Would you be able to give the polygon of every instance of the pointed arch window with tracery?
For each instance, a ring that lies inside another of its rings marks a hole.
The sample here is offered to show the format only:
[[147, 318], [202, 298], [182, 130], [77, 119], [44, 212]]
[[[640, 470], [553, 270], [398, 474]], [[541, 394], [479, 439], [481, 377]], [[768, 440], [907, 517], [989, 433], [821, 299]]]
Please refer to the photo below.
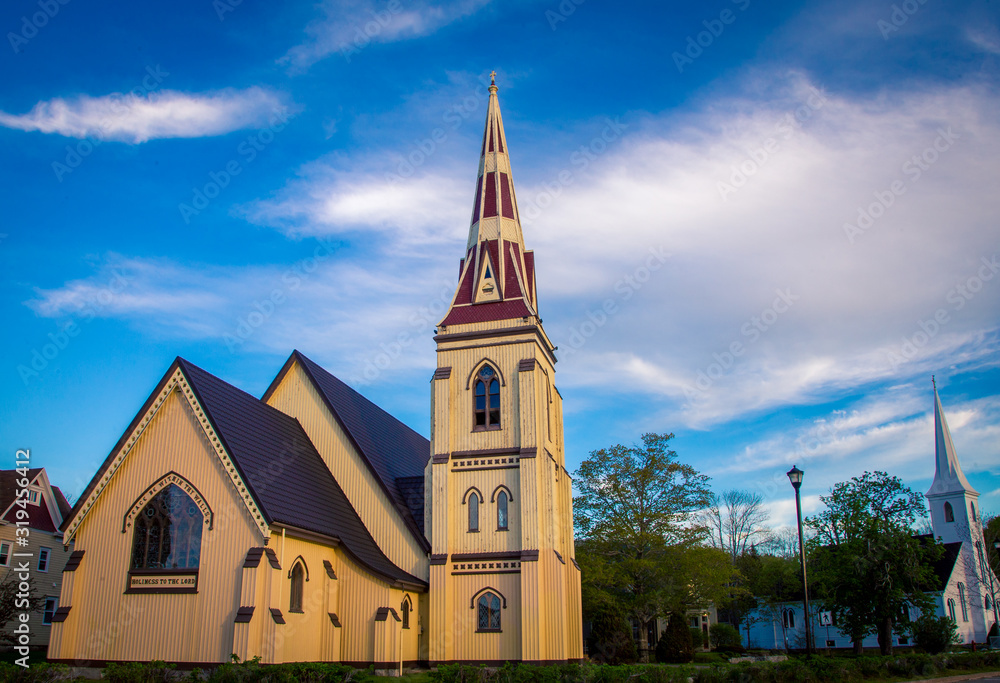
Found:
[[944, 514], [945, 522], [950, 523], [954, 522], [954, 513], [952, 505], [947, 501], [944, 506]]
[[478, 632], [499, 632], [501, 629], [501, 605], [500, 598], [492, 592], [485, 592], [478, 598]]
[[475, 429], [479, 430], [492, 429], [499, 429], [501, 424], [500, 403], [500, 381], [494, 368], [488, 364], [484, 364], [477, 374], [474, 384], [474, 399]]
[[164, 570], [197, 569], [199, 565], [201, 540], [204, 517], [196, 502], [176, 484], [169, 484], [152, 498], [135, 518], [133, 537], [132, 570]]

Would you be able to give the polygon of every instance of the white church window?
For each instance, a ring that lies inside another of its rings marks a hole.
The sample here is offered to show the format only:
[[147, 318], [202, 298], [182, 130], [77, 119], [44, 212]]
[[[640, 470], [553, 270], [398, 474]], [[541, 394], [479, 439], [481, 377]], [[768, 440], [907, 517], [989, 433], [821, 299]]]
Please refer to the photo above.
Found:
[[965, 587], [964, 583], [958, 583], [959, 597], [962, 613], [963, 622], [969, 622], [966, 600], [965, 595]]
[[977, 515], [975, 505], [971, 500], [969, 504], [970, 508], [971, 520], [973, 521], [977, 521]]
[[946, 502], [944, 506], [944, 512], [945, 522], [954, 522], [954, 513], [952, 505], [950, 503]]
[[955, 608], [955, 603], [954, 599], [950, 598], [947, 601], [948, 615], [952, 622], [958, 623], [957, 622]]
[[787, 609], [782, 612], [783, 618], [783, 628], [795, 628], [795, 612], [791, 609]]

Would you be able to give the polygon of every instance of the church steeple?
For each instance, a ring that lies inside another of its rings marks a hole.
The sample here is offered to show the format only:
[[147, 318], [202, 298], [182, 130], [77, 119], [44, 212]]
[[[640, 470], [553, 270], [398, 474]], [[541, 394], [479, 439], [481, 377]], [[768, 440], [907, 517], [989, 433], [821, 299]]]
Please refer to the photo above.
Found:
[[932, 377], [934, 399], [936, 468], [934, 480], [927, 496], [966, 492], [978, 495], [966, 478], [962, 470], [955, 450], [950, 432], [936, 387], [936, 381]]
[[978, 502], [979, 493], [972, 488], [961, 468], [933, 377], [934, 388], [935, 438], [935, 476], [932, 484], [926, 495], [930, 508], [933, 534], [946, 543], [959, 541], [973, 543], [982, 541], [982, 530]]
[[537, 316], [533, 252], [525, 250], [514, 187], [508, 146], [498, 100], [494, 72], [491, 76], [487, 109], [465, 258], [461, 261], [459, 283], [450, 310], [440, 324], [444, 326], [514, 319], [533, 318]]

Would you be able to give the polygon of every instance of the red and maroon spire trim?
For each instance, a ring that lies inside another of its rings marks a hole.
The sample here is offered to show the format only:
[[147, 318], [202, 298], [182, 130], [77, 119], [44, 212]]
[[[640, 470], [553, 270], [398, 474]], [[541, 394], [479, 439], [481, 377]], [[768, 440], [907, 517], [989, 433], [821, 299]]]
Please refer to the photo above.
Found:
[[489, 98], [466, 254], [461, 264], [459, 283], [450, 310], [440, 325], [465, 324], [537, 316], [537, 304], [535, 292], [533, 252], [525, 250], [517, 206], [506, 137], [499, 106], [494, 71], [491, 75]]

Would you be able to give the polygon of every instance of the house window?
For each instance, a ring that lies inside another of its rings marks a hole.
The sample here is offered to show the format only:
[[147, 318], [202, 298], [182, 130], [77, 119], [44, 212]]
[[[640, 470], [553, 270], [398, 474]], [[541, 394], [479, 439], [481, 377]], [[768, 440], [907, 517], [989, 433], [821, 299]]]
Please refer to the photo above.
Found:
[[133, 543], [132, 569], [166, 569], [197, 568], [199, 564], [203, 517], [195, 501], [175, 484], [170, 484], [154, 496], [136, 518]]
[[0, 542], [0, 566], [9, 566], [10, 560], [11, 549], [11, 545], [8, 541]]
[[794, 611], [790, 609], [783, 610], [783, 628], [795, 628], [795, 615]]
[[401, 605], [402, 625], [402, 629], [410, 629], [410, 614], [412, 607], [410, 598], [407, 594], [404, 598]]
[[58, 598], [54, 597], [49, 597], [45, 599], [43, 615], [42, 621], [43, 625], [51, 625], [53, 616], [58, 606]]
[[508, 497], [506, 491], [500, 491], [497, 497], [497, 526], [498, 530], [508, 530]]
[[500, 429], [500, 384], [495, 371], [490, 365], [486, 364], [480, 370], [475, 381], [474, 388], [475, 429]]
[[301, 562], [296, 562], [293, 567], [290, 573], [291, 579], [289, 612], [302, 613], [303, 596], [305, 573], [303, 566]]
[[501, 605], [499, 597], [491, 592], [486, 592], [478, 599], [478, 632], [501, 631], [501, 626], [500, 613]]
[[28, 493], [28, 502], [35, 505], [38, 505], [39, 499], [39, 491], [31, 489]]
[[899, 636], [898, 639], [898, 644], [902, 646], [903, 645], [908, 645], [909, 643], [908, 637], [904, 636]]
[[49, 564], [51, 549], [43, 547], [39, 549], [37, 565], [37, 570], [40, 572], [47, 572]]
[[963, 622], [969, 622], [966, 600], [965, 595], [965, 588], [964, 583], [959, 582], [957, 586], [959, 591], [959, 599], [961, 607], [962, 612]]
[[469, 508], [468, 512], [469, 516], [469, 524], [468, 528], [469, 532], [479, 532], [479, 509], [480, 499], [478, 493], [475, 492], [471, 492], [467, 501]]
[[950, 503], [946, 502], [944, 506], [944, 510], [945, 522], [951, 523], [954, 522], [954, 513], [952, 505]]
[[955, 607], [955, 603], [954, 599], [950, 598], [947, 601], [948, 615], [952, 622], [957, 623]]

